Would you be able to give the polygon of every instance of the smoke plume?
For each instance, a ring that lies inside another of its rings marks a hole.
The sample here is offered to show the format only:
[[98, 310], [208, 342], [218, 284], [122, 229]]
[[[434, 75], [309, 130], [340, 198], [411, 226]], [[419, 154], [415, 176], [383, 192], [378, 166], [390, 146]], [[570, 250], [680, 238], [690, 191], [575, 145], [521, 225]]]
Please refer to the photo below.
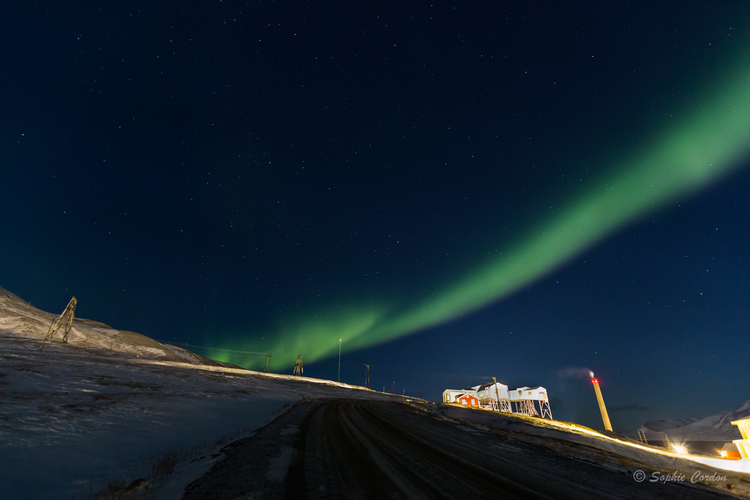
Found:
[[582, 367], [569, 367], [559, 371], [557, 374], [559, 378], [563, 379], [576, 378], [595, 378], [592, 370], [588, 368]]

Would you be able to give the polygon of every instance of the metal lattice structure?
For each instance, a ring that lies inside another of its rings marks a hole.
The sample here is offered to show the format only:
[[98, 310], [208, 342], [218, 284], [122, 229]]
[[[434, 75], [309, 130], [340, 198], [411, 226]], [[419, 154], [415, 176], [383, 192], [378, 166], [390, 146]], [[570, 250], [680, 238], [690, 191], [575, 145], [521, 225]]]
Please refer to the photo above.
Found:
[[52, 322], [48, 331], [44, 339], [40, 350], [42, 350], [47, 341], [52, 339], [53, 336], [62, 328], [64, 328], [64, 334], [62, 339], [63, 343], [67, 343], [68, 336], [72, 328], [77, 300], [74, 295], [60, 316]]
[[272, 357], [271, 353], [266, 353], [266, 359], [264, 368], [264, 372], [268, 373], [270, 370], [270, 358]]
[[296, 361], [296, 363], [294, 368], [293, 375], [303, 376], [303, 368], [302, 355], [299, 355]]

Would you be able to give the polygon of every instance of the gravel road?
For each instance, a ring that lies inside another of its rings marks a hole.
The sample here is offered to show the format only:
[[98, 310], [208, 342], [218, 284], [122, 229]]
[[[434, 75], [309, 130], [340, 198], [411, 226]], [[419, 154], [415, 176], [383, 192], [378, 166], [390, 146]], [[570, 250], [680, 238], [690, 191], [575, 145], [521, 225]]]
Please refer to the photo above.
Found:
[[227, 457], [204, 476], [188, 486], [183, 499], [331, 499], [381, 499], [558, 498], [673, 498], [678, 499], [737, 498], [729, 494], [701, 484], [635, 482], [632, 471], [640, 469], [650, 474], [649, 466], [591, 447], [550, 442], [550, 447], [522, 434], [483, 428], [436, 414], [424, 405], [366, 400], [340, 399], [302, 403], [252, 436], [231, 444], [223, 450]]

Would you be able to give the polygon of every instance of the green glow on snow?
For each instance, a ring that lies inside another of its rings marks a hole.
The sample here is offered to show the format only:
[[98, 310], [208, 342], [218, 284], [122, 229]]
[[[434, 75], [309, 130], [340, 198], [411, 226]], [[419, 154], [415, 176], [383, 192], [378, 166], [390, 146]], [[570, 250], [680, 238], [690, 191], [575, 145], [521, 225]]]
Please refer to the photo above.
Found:
[[[608, 171], [614, 172], [584, 195], [571, 200], [555, 215], [534, 228], [514, 246], [502, 249], [498, 256], [478, 266], [469, 274], [422, 300], [415, 298], [414, 305], [409, 308], [392, 300], [381, 304], [340, 309], [326, 316], [307, 318], [283, 327], [275, 335], [268, 335], [274, 345], [272, 367], [291, 366], [299, 353], [308, 362], [337, 355], [338, 339], [342, 338], [346, 349], [364, 348], [455, 319], [505, 297], [554, 270], [616, 230], [666, 205], [689, 195], [737, 170], [750, 152], [750, 70], [741, 75], [723, 83], [721, 92], [704, 99], [680, 125], [657, 134], [650, 144], [628, 158], [613, 163]], [[253, 360], [224, 355], [216, 351], [214, 358], [248, 366], [262, 367], [264, 360], [260, 358]], [[249, 349], [258, 343], [258, 338], [239, 341]], [[236, 338], [231, 347], [237, 350]]]

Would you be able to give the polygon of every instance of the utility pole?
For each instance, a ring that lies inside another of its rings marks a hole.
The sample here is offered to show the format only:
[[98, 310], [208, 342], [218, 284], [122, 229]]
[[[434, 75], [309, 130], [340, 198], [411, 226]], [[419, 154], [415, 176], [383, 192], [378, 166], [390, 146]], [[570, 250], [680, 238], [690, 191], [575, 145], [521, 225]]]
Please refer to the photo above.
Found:
[[496, 377], [491, 377], [493, 378], [494, 386], [496, 393], [497, 411], [500, 412], [500, 402], [499, 393], [498, 391]]
[[341, 346], [342, 340], [340, 337], [339, 341], [340, 343], [339, 354], [338, 371], [338, 375], [337, 382], [340, 382], [340, 373], [341, 355]]
[[393, 394], [395, 386], [395, 381], [394, 381], [392, 386], [392, 390], [391, 395], [389, 401], [389, 406], [391, 405], [392, 397], [393, 399]]
[[365, 386], [368, 390], [369, 388], [369, 366], [368, 364], [364, 364], [365, 368], [366, 368], [365, 373]]
[[268, 373], [270, 370], [270, 359], [272, 356], [271, 352], [266, 354], [266, 359], [265, 363], [264, 372]]

